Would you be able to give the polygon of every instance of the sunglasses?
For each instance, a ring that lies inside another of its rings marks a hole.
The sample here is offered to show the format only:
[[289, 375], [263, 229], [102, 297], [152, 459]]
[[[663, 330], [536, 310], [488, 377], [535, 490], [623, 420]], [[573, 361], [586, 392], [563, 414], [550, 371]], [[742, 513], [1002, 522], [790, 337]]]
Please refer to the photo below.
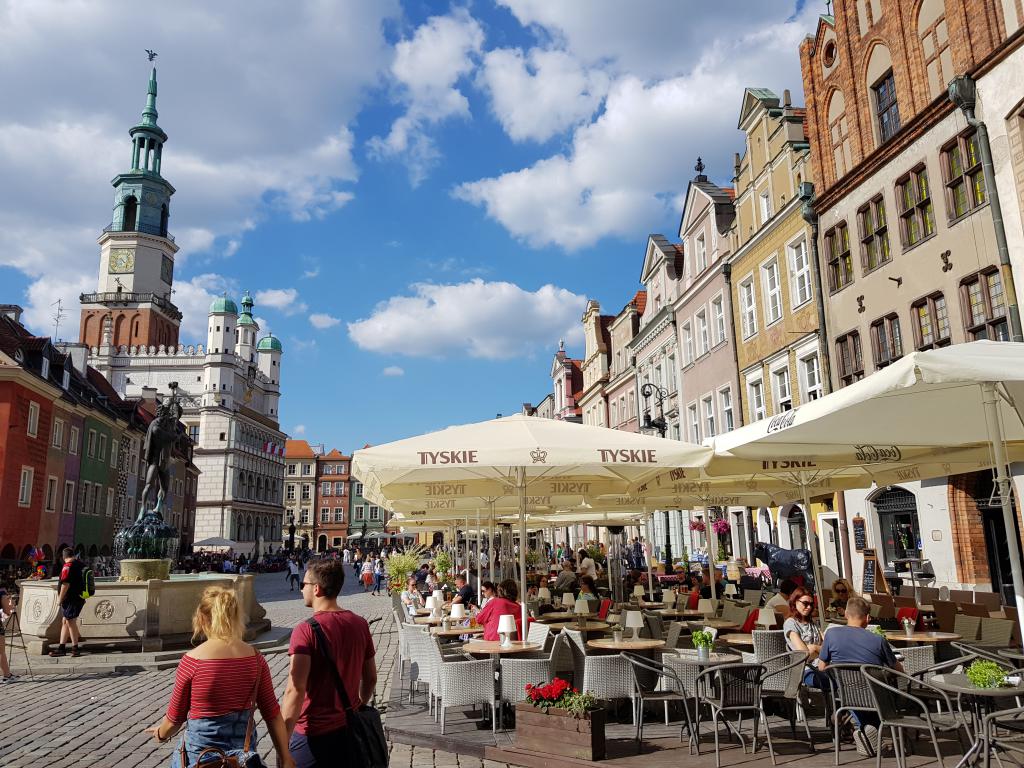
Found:
[[805, 607], [809, 607], [813, 606], [813, 601], [807, 600], [801, 600], [797, 602], [797, 604]]
[[835, 592], [837, 594], [847, 594], [848, 590], [844, 588], [845, 589], [836, 589]]
[[316, 583], [312, 582], [307, 582], [303, 581], [301, 582], [300, 583], [300, 589], [305, 587], [306, 586], [316, 586]]

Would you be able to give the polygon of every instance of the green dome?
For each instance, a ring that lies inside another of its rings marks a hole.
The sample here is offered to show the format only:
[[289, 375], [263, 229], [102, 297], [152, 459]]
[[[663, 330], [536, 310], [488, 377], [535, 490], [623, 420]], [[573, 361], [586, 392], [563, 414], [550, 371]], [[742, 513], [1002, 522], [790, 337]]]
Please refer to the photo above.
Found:
[[225, 295], [214, 300], [210, 306], [209, 313], [217, 313], [238, 314], [238, 308], [234, 301], [229, 298]]
[[269, 334], [260, 340], [257, 347], [257, 351], [270, 351], [283, 352], [283, 348], [280, 340], [272, 334]]
[[238, 317], [237, 326], [256, 326], [256, 323], [251, 314], [244, 312]]

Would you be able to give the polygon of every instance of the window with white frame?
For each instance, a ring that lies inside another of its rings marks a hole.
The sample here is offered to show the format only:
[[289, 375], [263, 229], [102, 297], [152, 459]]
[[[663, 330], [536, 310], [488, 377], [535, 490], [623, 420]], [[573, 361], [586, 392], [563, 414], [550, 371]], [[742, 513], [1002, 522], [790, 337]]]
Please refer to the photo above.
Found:
[[763, 294], [765, 298], [765, 318], [767, 326], [781, 319], [783, 310], [779, 266], [776, 258], [761, 266]]
[[363, 496], [363, 485], [360, 481], [355, 484], [355, 495], [359, 496]]
[[726, 331], [724, 307], [724, 300], [722, 296], [718, 296], [712, 300], [711, 305], [712, 319], [714, 336], [712, 344], [717, 345], [726, 339]]
[[98, 457], [99, 461], [106, 461], [107, 455], [107, 437], [104, 433], [99, 436], [99, 444]]
[[764, 384], [761, 378], [749, 379], [747, 383], [748, 389], [748, 398], [752, 422], [765, 418], [766, 414], [764, 395]]
[[312, 473], [312, 465], [303, 463], [302, 468], [302, 474], [305, 476], [310, 476]]
[[115, 492], [114, 488], [108, 488], [106, 493], [105, 516], [109, 517], [113, 516]]
[[698, 355], [706, 354], [710, 348], [710, 340], [706, 309], [703, 308], [697, 312], [695, 317], [697, 329], [697, 333]]
[[692, 404], [687, 407], [688, 438], [691, 443], [699, 443], [701, 439], [698, 412], [698, 408], [696, 404]]
[[64, 496], [62, 502], [62, 513], [67, 514], [72, 514], [74, 510], [75, 494], [75, 481], [65, 481], [64, 486]]
[[56, 512], [58, 488], [58, 481], [57, 477], [52, 475], [47, 477], [47, 482], [45, 498], [45, 510], [49, 512]]
[[55, 448], [62, 448], [63, 444], [64, 427], [65, 423], [62, 419], [56, 418], [54, 420], [51, 439], [51, 445]]
[[295, 484], [286, 484], [286, 500], [293, 501], [296, 497], [295, 488]]
[[342, 481], [336, 481], [334, 484], [334, 496], [345, 496], [345, 486], [346, 484]]
[[629, 391], [629, 403], [628, 418], [634, 418], [636, 415], [636, 402], [635, 391]]
[[379, 507], [370, 504], [369, 509], [369, 518], [372, 522], [380, 519], [380, 511]]
[[311, 500], [312, 494], [312, 487], [307, 484], [302, 484], [300, 493], [301, 495], [301, 500], [306, 501]]
[[719, 400], [723, 431], [727, 432], [733, 430], [735, 426], [733, 408], [732, 396], [730, 386], [719, 391]]
[[753, 277], [749, 277], [739, 284], [739, 290], [742, 327], [742, 333], [744, 338], [749, 338], [757, 332], [756, 305], [756, 300]]
[[717, 433], [716, 428], [714, 402], [712, 397], [708, 396], [702, 400], [703, 420], [704, 434], [705, 438], [714, 437]]
[[762, 224], [770, 219], [772, 215], [772, 209], [770, 191], [765, 191], [759, 195], [760, 204], [761, 220]]
[[707, 254], [705, 238], [703, 233], [696, 238], [696, 273], [699, 274], [707, 267]]
[[678, 422], [675, 422], [670, 425], [669, 434], [671, 439], [679, 441], [682, 439], [681, 434], [680, 426]]
[[800, 359], [800, 363], [803, 393], [803, 400], [808, 401], [818, 399], [822, 394], [822, 383], [818, 353], [815, 352]]
[[309, 509], [302, 509], [300, 512], [300, 521], [299, 519], [300, 524], [309, 524]]
[[89, 458], [94, 458], [96, 454], [96, 450], [97, 434], [95, 430], [88, 430], [87, 447], [87, 454]]
[[694, 359], [694, 343], [692, 329], [689, 321], [682, 326], [683, 344], [683, 362], [684, 366], [692, 363]]
[[297, 473], [297, 464], [287, 464], [287, 474], [290, 476], [295, 476]]
[[344, 508], [340, 507], [334, 507], [334, 523], [344, 523]]
[[32, 489], [34, 474], [34, 468], [27, 466], [22, 466], [20, 474], [20, 481], [18, 499], [18, 505], [24, 507], [30, 506]]
[[775, 409], [775, 413], [791, 410], [793, 406], [792, 403], [789, 369], [786, 367], [772, 372], [773, 380], [773, 393]]
[[661, 363], [655, 365], [653, 371], [653, 382], [655, 386], [660, 388], [663, 384], [662, 369]]
[[666, 365], [666, 370], [667, 388], [669, 392], [673, 392], [677, 391], [678, 385], [676, 367], [676, 359], [674, 354], [667, 356]]
[[79, 429], [76, 427], [71, 427], [69, 434], [68, 450], [70, 454], [77, 455], [79, 450]]
[[618, 402], [614, 400], [611, 404], [611, 421], [612, 425], [616, 425], [619, 423], [618, 418]]
[[321, 482], [321, 495], [328, 496], [326, 495], [331, 495], [332, 488], [332, 484], [328, 481]]
[[50, 360], [44, 356], [41, 361], [41, 377], [48, 380], [50, 372]]
[[40, 411], [39, 405], [32, 400], [29, 404], [28, 411], [27, 427], [26, 432], [29, 437], [36, 437], [38, 433], [38, 427]]
[[325, 523], [330, 522], [330, 518], [331, 512], [329, 507], [325, 507], [320, 509], [320, 522]]
[[111, 441], [110, 452], [110, 466], [114, 468], [117, 464], [118, 446], [116, 439]]
[[795, 308], [807, 303], [812, 297], [812, 279], [806, 239], [802, 237], [798, 242], [788, 245], [791, 281], [791, 302]]

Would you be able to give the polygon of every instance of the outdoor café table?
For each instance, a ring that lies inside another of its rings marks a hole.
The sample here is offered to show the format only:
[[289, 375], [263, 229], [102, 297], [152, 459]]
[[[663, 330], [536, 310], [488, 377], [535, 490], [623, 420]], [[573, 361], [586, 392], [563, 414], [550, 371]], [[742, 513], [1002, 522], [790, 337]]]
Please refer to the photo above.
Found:
[[430, 615], [432, 611], [427, 608], [418, 608], [415, 612], [417, 616], [423, 616]]
[[[709, 619], [704, 619], [702, 623], [706, 627], [713, 628], [720, 631], [726, 630], [735, 630], [741, 628], [738, 623], [723, 619], [711, 618]], [[694, 623], [701, 623], [701, 619], [697, 619]]]
[[703, 618], [705, 614], [701, 611], [695, 610], [662, 609], [656, 612], [667, 618], [682, 619], [698, 619]]
[[433, 636], [445, 638], [459, 637], [463, 635], [475, 635], [484, 634], [484, 627], [476, 626], [478, 627], [453, 627], [446, 630], [440, 627], [431, 627], [430, 632]]
[[893, 642], [918, 643], [925, 644], [934, 644], [957, 641], [962, 639], [961, 635], [955, 633], [932, 631], [916, 631], [909, 635], [902, 631], [886, 631], [885, 636], [888, 641]]
[[424, 625], [440, 625], [443, 621], [442, 617], [423, 616], [417, 617], [413, 620], [415, 624]]
[[974, 719], [975, 741], [957, 765], [958, 768], [980, 758], [979, 753], [982, 747], [982, 737], [980, 731], [983, 718], [987, 713], [1014, 707], [1014, 698], [1024, 696], [1024, 682], [1009, 686], [990, 688], [979, 688], [972, 683], [965, 673], [934, 674], [926, 682], [945, 692], [965, 700]]
[[720, 640], [723, 644], [730, 646], [753, 646], [753, 634], [725, 634]]
[[587, 641], [587, 647], [603, 650], [624, 651], [638, 651], [651, 650], [665, 647], [666, 643], [662, 640], [647, 638], [625, 639], [617, 641], [613, 638], [602, 638]]
[[550, 623], [569, 620], [574, 618], [576, 614], [569, 612], [550, 612], [552, 613], [541, 614], [537, 620], [542, 623]]
[[583, 624], [577, 621], [567, 621], [548, 625], [552, 631], [559, 631], [566, 628], [580, 631], [584, 633], [591, 632], [602, 632], [609, 629], [609, 623], [601, 621], [588, 621]]
[[[500, 680], [500, 656], [536, 651], [542, 648], [541, 644], [522, 641], [513, 641], [508, 645], [502, 645], [501, 641], [471, 640], [463, 645], [463, 651], [470, 654], [483, 655], [489, 655], [493, 661], [495, 682]], [[498, 698], [496, 695], [492, 713], [492, 732], [495, 736], [497, 732], [497, 724], [501, 717], [498, 706]]]
[[711, 652], [706, 660], [698, 657], [696, 649], [686, 648], [676, 648], [675, 651], [686, 663], [704, 667], [740, 662], [741, 657], [733, 653]]

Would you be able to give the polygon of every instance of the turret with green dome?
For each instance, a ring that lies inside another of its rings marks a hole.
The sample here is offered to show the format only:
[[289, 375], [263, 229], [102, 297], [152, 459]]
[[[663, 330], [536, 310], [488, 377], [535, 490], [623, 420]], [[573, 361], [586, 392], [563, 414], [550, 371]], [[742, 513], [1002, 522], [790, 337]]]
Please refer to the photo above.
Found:
[[221, 297], [216, 298], [211, 304], [209, 310], [209, 314], [227, 314], [238, 315], [238, 308], [234, 301], [228, 297], [225, 292]]
[[260, 351], [268, 351], [283, 352], [283, 348], [280, 339], [273, 335], [272, 333], [268, 333], [268, 335], [262, 338], [259, 342], [257, 349]]
[[239, 326], [247, 325], [256, 326], [257, 324], [252, 315], [252, 309], [254, 304], [253, 300], [248, 291], [247, 290], [241, 301], [242, 309], [238, 321]]

